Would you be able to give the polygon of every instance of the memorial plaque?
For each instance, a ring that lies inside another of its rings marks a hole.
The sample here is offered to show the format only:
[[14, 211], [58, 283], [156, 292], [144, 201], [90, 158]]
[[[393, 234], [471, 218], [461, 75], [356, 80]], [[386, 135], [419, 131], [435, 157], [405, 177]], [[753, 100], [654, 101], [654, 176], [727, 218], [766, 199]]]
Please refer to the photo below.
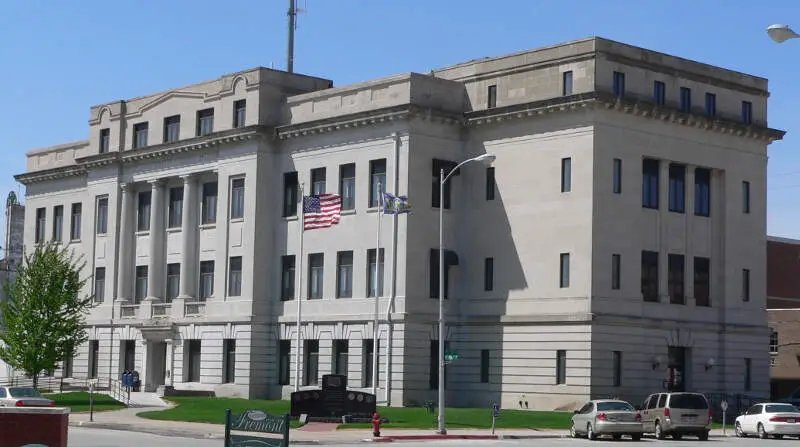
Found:
[[347, 390], [347, 377], [342, 375], [325, 375], [322, 379], [322, 390], [304, 390], [291, 393], [290, 414], [296, 417], [306, 413], [309, 417], [326, 418], [339, 418], [346, 415], [364, 418], [370, 418], [376, 410], [376, 399], [373, 394], [364, 392]]

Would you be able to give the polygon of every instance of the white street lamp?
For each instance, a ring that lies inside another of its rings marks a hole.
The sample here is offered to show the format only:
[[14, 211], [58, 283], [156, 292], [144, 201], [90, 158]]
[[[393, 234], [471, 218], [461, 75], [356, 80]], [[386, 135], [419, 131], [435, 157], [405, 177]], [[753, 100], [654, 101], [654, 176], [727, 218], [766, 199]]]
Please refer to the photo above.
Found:
[[788, 25], [775, 24], [767, 27], [767, 33], [772, 40], [778, 43], [781, 43], [789, 39], [796, 38], [800, 38], [800, 36], [791, 29]]
[[438, 384], [438, 434], [446, 434], [444, 414], [445, 404], [445, 334], [444, 305], [444, 282], [445, 278], [444, 265], [444, 240], [443, 236], [444, 204], [444, 187], [447, 180], [459, 169], [464, 165], [471, 162], [481, 162], [487, 165], [491, 165], [495, 161], [496, 156], [488, 153], [461, 162], [457, 165], [445, 175], [445, 170], [440, 168], [439, 221], [439, 316], [438, 322], [439, 328], [438, 353], [439, 361]]

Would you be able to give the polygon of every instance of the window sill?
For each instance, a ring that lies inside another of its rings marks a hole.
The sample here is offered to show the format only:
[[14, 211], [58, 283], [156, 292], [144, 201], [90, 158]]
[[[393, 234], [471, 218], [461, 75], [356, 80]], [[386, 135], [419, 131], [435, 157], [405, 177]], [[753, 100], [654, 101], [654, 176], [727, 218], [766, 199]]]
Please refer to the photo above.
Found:
[[200, 224], [198, 228], [202, 230], [207, 230], [216, 229], [216, 224], [215, 222], [213, 223]]
[[67, 243], [70, 244], [79, 244], [81, 243], [81, 239], [72, 239]]
[[670, 214], [671, 213], [680, 214], [685, 214], [685, 210], [669, 209]]
[[655, 206], [644, 205], [643, 203], [642, 208], [643, 209], [648, 210], [659, 211], [659, 207]]
[[356, 214], [356, 210], [354, 209], [349, 209], [347, 210], [342, 210], [340, 214], [344, 216], [345, 215], [354, 215]]
[[244, 218], [243, 217], [241, 218], [234, 218], [229, 220], [230, 223], [240, 223], [244, 222]]
[[150, 232], [149, 230], [138, 230], [140, 231], [136, 231], [135, 235], [140, 237], [149, 236]]
[[694, 216], [697, 217], [709, 218], [710, 216], [710, 214], [702, 214], [694, 213]]
[[180, 227], [171, 227], [173, 228], [168, 228], [166, 229], [166, 233], [177, 233], [182, 231], [182, 228]]
[[295, 221], [299, 220], [299, 216], [297, 215], [294, 215], [290, 216], [285, 216], [283, 217], [284, 221], [290, 222], [291, 221]]
[[96, 236], [98, 237], [105, 238], [107, 235], [107, 233], [97, 233]]

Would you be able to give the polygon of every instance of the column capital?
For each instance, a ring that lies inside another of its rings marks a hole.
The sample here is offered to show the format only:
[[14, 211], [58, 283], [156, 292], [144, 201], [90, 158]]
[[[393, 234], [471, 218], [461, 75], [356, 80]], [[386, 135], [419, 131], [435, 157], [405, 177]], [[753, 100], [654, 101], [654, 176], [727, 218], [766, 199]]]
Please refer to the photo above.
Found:
[[132, 189], [131, 186], [132, 184], [129, 182], [121, 182], [119, 185], [120, 189], [123, 193], [126, 192], [130, 191]]
[[159, 179], [155, 179], [149, 180], [146, 182], [150, 184], [152, 188], [156, 188], [162, 186], [164, 183], [165, 185], [165, 180], [161, 178], [157, 178]]
[[179, 178], [183, 180], [184, 184], [191, 182], [197, 179], [200, 176], [196, 173], [187, 173], [189, 174], [185, 174], [179, 175]]

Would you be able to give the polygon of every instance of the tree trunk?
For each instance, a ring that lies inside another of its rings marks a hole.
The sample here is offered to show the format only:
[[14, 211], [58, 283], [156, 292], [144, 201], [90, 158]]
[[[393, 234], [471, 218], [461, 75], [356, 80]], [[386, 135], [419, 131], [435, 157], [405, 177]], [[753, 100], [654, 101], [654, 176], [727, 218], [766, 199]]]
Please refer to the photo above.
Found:
[[37, 374], [33, 374], [32, 378], [33, 382], [33, 387], [34, 389], [38, 389], [38, 379], [39, 375]]

